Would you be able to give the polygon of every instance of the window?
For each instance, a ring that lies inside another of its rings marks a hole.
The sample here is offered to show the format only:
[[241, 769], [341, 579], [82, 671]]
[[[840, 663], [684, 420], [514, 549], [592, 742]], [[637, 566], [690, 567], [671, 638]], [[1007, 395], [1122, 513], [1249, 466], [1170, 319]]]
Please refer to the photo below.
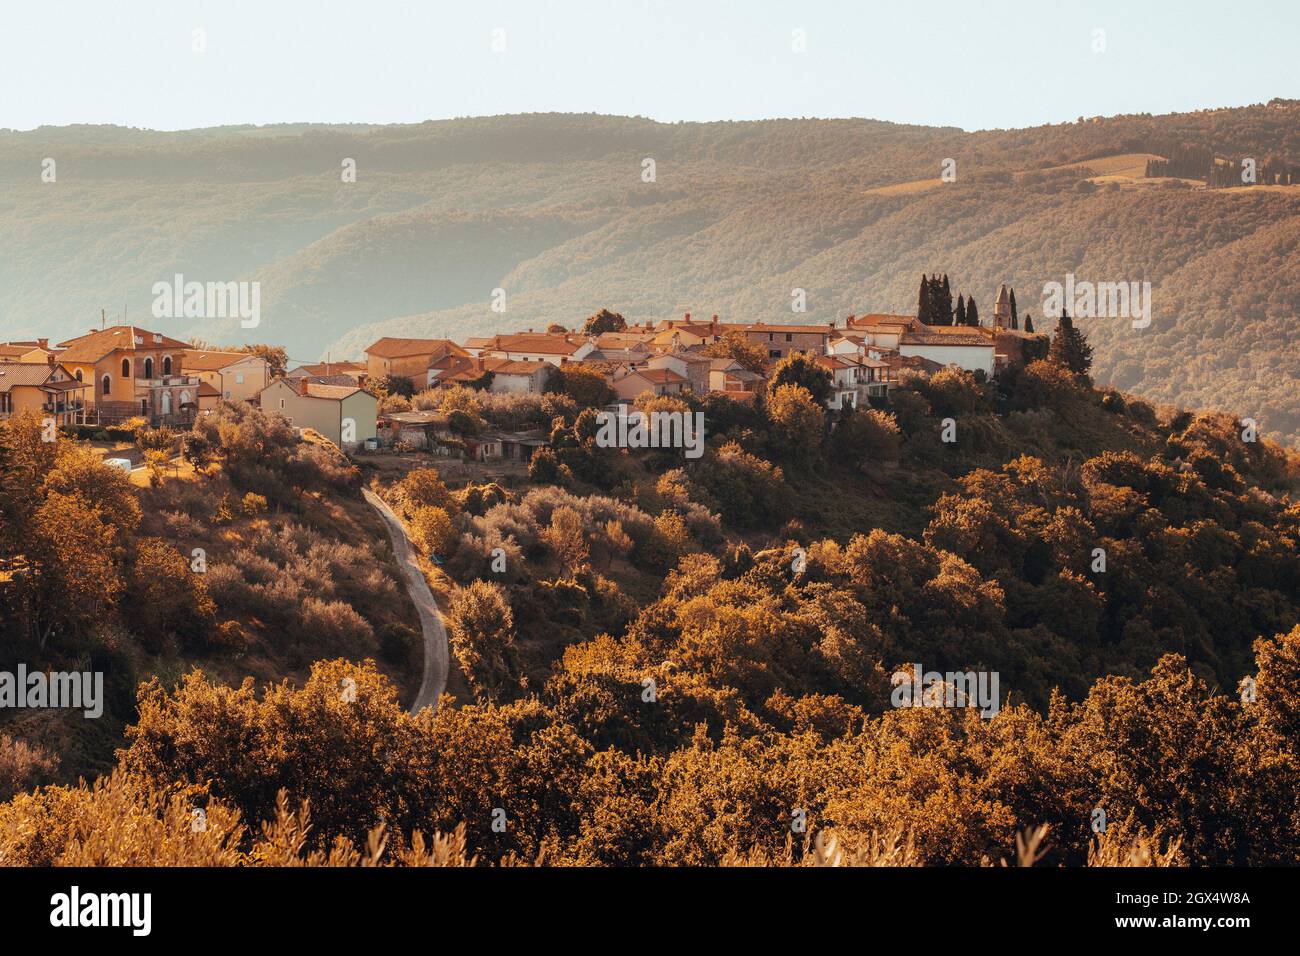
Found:
[[129, 359], [122, 359], [122, 377], [128, 380], [131, 376], [130, 363]]
[[102, 396], [106, 398], [110, 395], [110, 378], [108, 375], [104, 375], [101, 382]]
[[236, 384], [244, 384], [244, 372], [236, 372]]
[[153, 357], [146, 357], [144, 361], [144, 379], [153, 379]]
[[285, 406], [285, 399], [281, 398], [280, 401], [280, 407], [282, 410]]
[[83, 374], [82, 370], [78, 369], [74, 373], [77, 381], [83, 381]]
[[792, 334], [790, 333], [786, 333], [785, 336], [785, 341], [788, 342], [792, 342]]
[[[226, 390], [224, 393], [224, 399], [230, 399], [232, 394], [230, 390]], [[283, 399], [282, 404], [283, 406]]]
[[165, 356], [163, 359], [163, 376], [169, 376], [172, 374], [172, 360], [170, 356]]
[[769, 350], [769, 358], [778, 359], [782, 357], [780, 350]]

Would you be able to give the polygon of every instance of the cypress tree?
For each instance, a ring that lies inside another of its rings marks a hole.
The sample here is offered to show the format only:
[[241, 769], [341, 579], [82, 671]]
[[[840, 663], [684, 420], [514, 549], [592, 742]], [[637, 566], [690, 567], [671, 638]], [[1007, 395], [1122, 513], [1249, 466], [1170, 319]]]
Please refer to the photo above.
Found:
[[1068, 313], [1063, 309], [1059, 323], [1051, 342], [1048, 359], [1078, 375], [1086, 375], [1091, 367], [1093, 351], [1082, 332], [1076, 329]]
[[945, 325], [953, 325], [953, 305], [948, 276], [944, 273], [941, 280], [937, 285], [937, 306], [936, 310], [938, 323]]
[[1027, 312], [1024, 324], [1024, 331], [1027, 333], [1033, 333], [1034, 331], [1031, 314]]
[[1013, 287], [1009, 294], [1010, 314], [1010, 328], [1013, 330], [1019, 330], [1018, 314], [1016, 300]]
[[930, 324], [930, 305], [931, 301], [929, 279], [923, 274], [922, 274], [917, 307], [917, 320], [924, 324]]
[[981, 324], [977, 305], [972, 295], [967, 301], [966, 324], [972, 327], [977, 327]]
[[964, 296], [959, 294], [956, 307], [954, 322], [955, 325], [967, 325], [967, 311]]

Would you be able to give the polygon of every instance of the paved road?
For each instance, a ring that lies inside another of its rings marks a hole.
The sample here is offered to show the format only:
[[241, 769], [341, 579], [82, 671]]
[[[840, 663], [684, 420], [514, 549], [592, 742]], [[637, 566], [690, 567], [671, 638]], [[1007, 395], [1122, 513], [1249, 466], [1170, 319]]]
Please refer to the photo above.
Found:
[[410, 712], [416, 713], [425, 707], [434, 707], [445, 688], [448, 671], [448, 644], [445, 628], [433, 595], [415, 558], [415, 550], [400, 520], [384, 501], [367, 489], [362, 490], [366, 501], [379, 512], [387, 527], [395, 555], [407, 578], [408, 590], [419, 614], [424, 640], [424, 666], [422, 683]]

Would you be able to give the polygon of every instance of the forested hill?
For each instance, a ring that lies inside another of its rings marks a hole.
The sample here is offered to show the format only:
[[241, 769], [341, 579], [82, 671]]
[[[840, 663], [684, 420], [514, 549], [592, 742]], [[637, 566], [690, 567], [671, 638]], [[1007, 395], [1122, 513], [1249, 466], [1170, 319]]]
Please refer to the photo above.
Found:
[[[106, 127], [66, 127], [0, 134], [0, 338], [76, 335], [99, 321], [100, 310], [212, 341], [261, 340], [286, 344], [294, 360], [355, 353], [379, 334], [471, 335], [578, 321], [602, 305], [638, 320], [691, 312], [733, 319], [791, 319], [791, 290], [806, 290], [807, 312], [793, 320], [824, 321], [852, 312], [911, 310], [922, 271], [942, 271], [989, 316], [999, 283], [1015, 285], [1021, 308], [1043, 326], [1041, 291], [1048, 281], [1152, 282], [1153, 325], [1136, 331], [1126, 319], [1083, 320], [1097, 352], [1096, 378], [1155, 400], [1246, 415], [1293, 443], [1300, 437], [1300, 408], [1294, 400], [1300, 348], [1294, 328], [1300, 309], [1300, 185], [1199, 189], [1194, 157], [1254, 158], [1262, 170], [1300, 165], [1300, 103], [1280, 100], [1265, 105], [1162, 116], [1122, 116], [1027, 129], [972, 132], [861, 120], [796, 120], [678, 124], [596, 115], [532, 115], [453, 120], [410, 125], [228, 127], [169, 133]], [[179, 272], [192, 281], [260, 280], [262, 325], [245, 331], [234, 322], [151, 319], [152, 284]], [[505, 290], [506, 312], [491, 311], [494, 289]], [[946, 159], [955, 160], [955, 182], [938, 180]], [[341, 181], [347, 159], [356, 160], [357, 182]], [[54, 159], [55, 182], [41, 181], [46, 159]], [[1167, 156], [1169, 176], [1148, 179]]]

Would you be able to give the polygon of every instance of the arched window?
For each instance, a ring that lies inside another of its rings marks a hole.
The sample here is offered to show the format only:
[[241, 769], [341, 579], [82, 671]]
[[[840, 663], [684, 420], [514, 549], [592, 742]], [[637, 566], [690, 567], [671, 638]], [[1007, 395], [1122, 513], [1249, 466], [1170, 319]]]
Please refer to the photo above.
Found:
[[124, 358], [122, 361], [122, 378], [131, 378], [130, 362], [129, 359]]
[[101, 382], [102, 392], [102, 397], [109, 397], [111, 384], [109, 375], [104, 375]]
[[77, 369], [74, 374], [77, 381], [83, 381], [83, 373], [81, 369]]
[[170, 392], [164, 391], [162, 394], [162, 415], [170, 415], [172, 408], [171, 396]]
[[144, 361], [144, 379], [153, 379], [153, 357], [146, 357]]
[[171, 356], [164, 356], [163, 361], [163, 376], [172, 376], [172, 360]]

